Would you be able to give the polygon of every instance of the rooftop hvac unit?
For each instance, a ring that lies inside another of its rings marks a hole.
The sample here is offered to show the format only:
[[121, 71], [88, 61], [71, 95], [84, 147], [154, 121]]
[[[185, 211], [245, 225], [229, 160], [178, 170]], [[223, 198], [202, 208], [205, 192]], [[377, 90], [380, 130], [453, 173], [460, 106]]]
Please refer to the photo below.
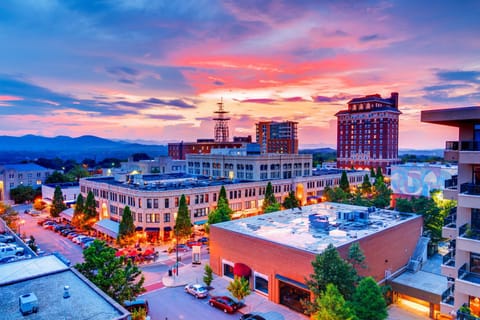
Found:
[[24, 315], [32, 313], [36, 313], [38, 310], [38, 300], [35, 294], [33, 293], [29, 293], [23, 295], [19, 297], [19, 304], [20, 312]]

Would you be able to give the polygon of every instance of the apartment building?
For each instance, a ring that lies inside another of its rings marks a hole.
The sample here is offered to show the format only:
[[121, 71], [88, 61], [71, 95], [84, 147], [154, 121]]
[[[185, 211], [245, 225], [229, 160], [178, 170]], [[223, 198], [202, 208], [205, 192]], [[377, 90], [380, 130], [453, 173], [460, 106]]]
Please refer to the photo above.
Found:
[[25, 164], [10, 164], [0, 165], [0, 201], [11, 201], [10, 194], [10, 190], [16, 188], [21, 185], [25, 186], [29, 186], [35, 189], [40, 187], [45, 182], [46, 178], [54, 172], [54, 170], [45, 168], [33, 163], [27, 163]]
[[448, 186], [444, 191], [444, 198], [459, 200], [456, 212], [452, 211], [450, 215], [446, 220], [442, 232], [443, 237], [450, 239], [450, 252], [443, 257], [442, 273], [449, 278], [450, 288], [444, 293], [440, 308], [441, 313], [461, 316], [461, 312], [457, 313], [461, 306], [469, 306], [472, 316], [480, 317], [480, 312], [480, 181], [480, 106], [472, 107], [457, 108], [422, 111], [421, 116], [421, 122], [450, 126], [458, 128], [458, 141], [446, 141], [445, 160], [458, 162], [458, 178], [454, 181], [449, 181]]
[[264, 154], [270, 153], [293, 154], [298, 154], [298, 145], [297, 122], [289, 121], [279, 122], [268, 121], [264, 122], [260, 122], [256, 123], [256, 142], [260, 145], [261, 153]]
[[367, 169], [380, 167], [385, 173], [387, 167], [400, 162], [398, 156], [398, 145], [399, 117], [400, 113], [398, 103], [399, 94], [393, 91], [390, 98], [382, 98], [379, 94], [369, 95], [362, 97], [353, 99], [348, 102], [348, 109], [340, 111], [335, 114], [337, 117], [337, 168], [343, 168]]

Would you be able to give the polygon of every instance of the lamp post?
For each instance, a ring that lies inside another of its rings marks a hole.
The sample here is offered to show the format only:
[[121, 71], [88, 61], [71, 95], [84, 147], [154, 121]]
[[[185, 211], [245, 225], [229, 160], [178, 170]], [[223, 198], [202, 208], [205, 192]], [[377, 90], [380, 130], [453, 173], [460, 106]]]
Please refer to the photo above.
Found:
[[176, 243], [176, 263], [175, 267], [176, 271], [176, 275], [178, 276], [179, 270], [179, 261], [178, 248], [179, 250], [178, 243], [178, 229], [175, 224], [174, 231], [175, 231]]
[[24, 219], [20, 219], [18, 223], [18, 234], [21, 238], [21, 227], [25, 222], [25, 220]]

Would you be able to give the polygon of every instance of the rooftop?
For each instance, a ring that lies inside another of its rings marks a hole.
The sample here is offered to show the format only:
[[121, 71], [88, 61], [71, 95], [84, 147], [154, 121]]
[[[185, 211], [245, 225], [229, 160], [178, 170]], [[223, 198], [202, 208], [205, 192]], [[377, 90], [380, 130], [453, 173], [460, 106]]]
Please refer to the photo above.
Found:
[[[77, 272], [70, 269], [54, 256], [47, 256], [0, 265], [0, 295], [2, 299], [0, 306], [0, 313], [3, 320], [18, 319], [23, 319], [19, 309], [19, 296], [29, 293], [34, 293], [38, 299], [38, 313], [31, 315], [32, 319], [59, 319], [84, 320], [125, 319], [128, 315], [127, 311], [97, 288]], [[63, 299], [64, 286], [69, 286], [70, 298]]]
[[470, 107], [460, 107], [444, 109], [427, 110], [421, 111], [421, 122], [437, 124], [457, 127], [462, 125], [463, 123], [467, 123], [480, 120], [480, 106], [472, 106]]
[[27, 163], [25, 164], [7, 164], [0, 166], [0, 168], [2, 168], [5, 170], [27, 171], [45, 171], [52, 170], [41, 166], [34, 163]]
[[337, 247], [353, 242], [360, 238], [366, 237], [378, 232], [383, 231], [410, 220], [422, 217], [414, 214], [402, 213], [395, 211], [348, 205], [327, 202], [283, 211], [215, 224], [210, 228], [219, 228], [284, 245], [318, 254], [322, 252], [331, 243]]

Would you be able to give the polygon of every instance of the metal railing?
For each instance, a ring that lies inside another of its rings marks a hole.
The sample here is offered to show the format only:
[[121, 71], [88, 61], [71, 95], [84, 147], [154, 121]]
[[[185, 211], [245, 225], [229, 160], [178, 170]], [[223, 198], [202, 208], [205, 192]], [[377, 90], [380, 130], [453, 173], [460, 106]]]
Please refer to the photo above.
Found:
[[442, 293], [441, 301], [444, 303], [451, 305], [454, 305], [454, 291], [453, 287], [454, 286], [450, 287]]
[[452, 150], [455, 151], [459, 150], [459, 142], [457, 141], [446, 141], [446, 148], [444, 149], [448, 150]]
[[442, 257], [442, 264], [445, 265], [453, 267], [455, 266], [455, 253], [456, 252], [452, 251]]
[[479, 184], [469, 183], [465, 183], [460, 185], [460, 193], [462, 193], [472, 195], [480, 195], [480, 186]]
[[452, 176], [452, 178], [450, 179], [445, 180], [444, 185], [445, 189], [457, 189], [458, 185], [458, 176]]
[[447, 150], [454, 151], [480, 151], [480, 141], [466, 140], [464, 141], [446, 141], [446, 145], [445, 149]]
[[467, 266], [468, 268], [467, 263], [465, 263], [459, 268], [458, 273], [458, 278], [461, 279], [467, 275], [468, 273], [467, 268]]

